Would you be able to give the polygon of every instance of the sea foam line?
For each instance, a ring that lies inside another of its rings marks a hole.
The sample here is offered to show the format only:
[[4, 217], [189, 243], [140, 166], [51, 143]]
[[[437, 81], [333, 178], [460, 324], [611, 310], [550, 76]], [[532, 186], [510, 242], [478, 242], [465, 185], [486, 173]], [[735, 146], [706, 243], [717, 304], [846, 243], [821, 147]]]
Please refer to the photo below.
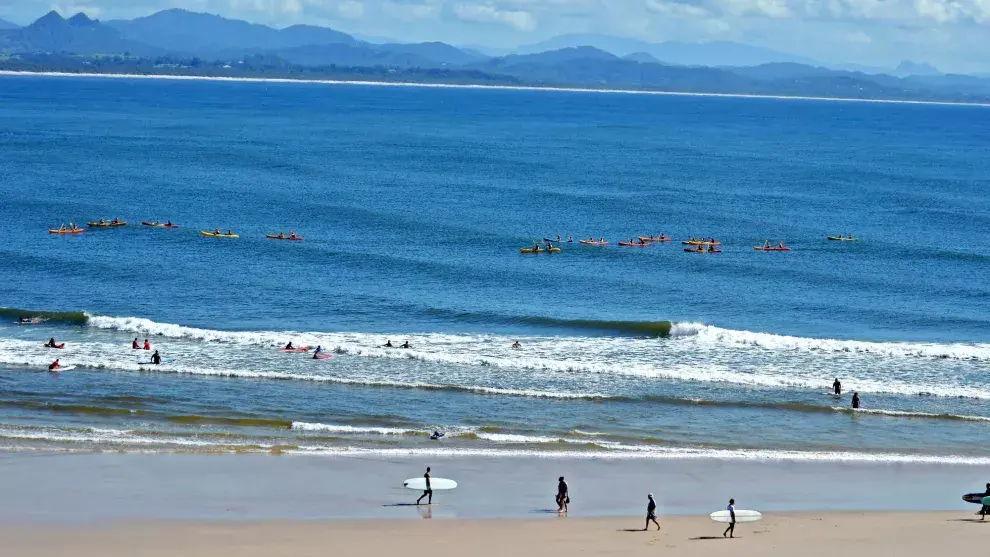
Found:
[[346, 80], [308, 80], [285, 78], [267, 78], [177, 75], [117, 74], [55, 72], [35, 72], [0, 70], [1, 76], [76, 77], [83, 77], [113, 79], [144, 79], [190, 81], [242, 82], [361, 86], [400, 87], [412, 87], [430, 89], [445, 89], [531, 91], [585, 93], [590, 94], [614, 94], [750, 99], [814, 101], [947, 106], [976, 107], [990, 107], [990, 103], [917, 100], [885, 99], [865, 99], [807, 96], [769, 95], [731, 93], [686, 92], [654, 90], [614, 89], [603, 89], [568, 87], [465, 84], [451, 84]]

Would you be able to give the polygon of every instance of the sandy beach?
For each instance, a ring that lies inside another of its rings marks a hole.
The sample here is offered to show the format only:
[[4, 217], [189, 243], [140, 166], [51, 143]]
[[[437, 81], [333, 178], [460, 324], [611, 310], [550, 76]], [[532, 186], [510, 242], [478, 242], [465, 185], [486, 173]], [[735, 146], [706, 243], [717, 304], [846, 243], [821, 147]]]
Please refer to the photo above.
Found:
[[663, 555], [688, 557], [728, 553], [738, 557], [775, 556], [857, 556], [898, 555], [904, 557], [959, 554], [985, 543], [989, 523], [964, 513], [793, 513], [767, 516], [763, 521], [737, 525], [737, 539], [723, 539], [722, 526], [703, 516], [660, 517], [662, 528], [643, 533], [641, 517], [599, 519], [543, 517], [526, 520], [322, 521], [227, 522], [121, 522], [92, 526], [0, 528], [4, 541], [4, 555], [12, 557], [60, 556], [90, 557], [161, 556], [209, 557], [227, 555], [243, 557], [282, 555], [304, 556], [331, 555], [488, 556], [515, 555]]
[[231, 82], [333, 85], [435, 88], [476, 89], [520, 91], [535, 91], [610, 94], [645, 95], [724, 98], [818, 101], [920, 105], [976, 107], [990, 107], [989, 103], [888, 99], [777, 95], [766, 95], [731, 93], [688, 92], [676, 91], [624, 89], [606, 89], [548, 86], [523, 86], [398, 82], [342, 80], [209, 76], [185, 75], [147, 74], [74, 73], [62, 72], [31, 72], [0, 70], [0, 76], [74, 77], [81, 78], [136, 79], [179, 80]]

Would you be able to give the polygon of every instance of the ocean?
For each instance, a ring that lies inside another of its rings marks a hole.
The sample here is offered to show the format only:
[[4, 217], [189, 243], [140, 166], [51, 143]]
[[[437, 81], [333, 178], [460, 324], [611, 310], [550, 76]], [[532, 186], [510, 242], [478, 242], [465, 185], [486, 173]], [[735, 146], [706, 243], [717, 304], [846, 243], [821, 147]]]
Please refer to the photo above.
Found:
[[[990, 302], [987, 216], [990, 212], [990, 109], [964, 106], [509, 90], [166, 80], [0, 76], [0, 373], [0, 449], [19, 451], [189, 452], [667, 459], [687, 458], [990, 464]], [[129, 225], [70, 236], [50, 235], [48, 228], [118, 217]], [[521, 254], [519, 249], [558, 235], [575, 239], [556, 254]], [[718, 237], [723, 253], [684, 253], [681, 239]], [[619, 247], [615, 242], [664, 232], [675, 241], [648, 247]], [[329, 350], [327, 361], [277, 350], [288, 342]], [[129, 348], [133, 338], [149, 339], [167, 363], [148, 366], [149, 353]], [[791, 252], [754, 252], [764, 239], [792, 246]], [[293, 230], [306, 240], [286, 243], [263, 235]], [[200, 230], [233, 229], [239, 239], [202, 237]], [[45, 367], [57, 357], [76, 368], [52, 375]], [[146, 228], [141, 222], [170, 220], [178, 229]], [[49, 337], [68, 344], [63, 351], [41, 347]], [[844, 397], [829, 395], [835, 377], [843, 382]], [[608, 239], [610, 246], [580, 245], [588, 237]], [[829, 242], [825, 236], [843, 233], [858, 242]], [[17, 325], [18, 316], [43, 318], [38, 325]], [[862, 409], [850, 408], [853, 391], [862, 396]]]

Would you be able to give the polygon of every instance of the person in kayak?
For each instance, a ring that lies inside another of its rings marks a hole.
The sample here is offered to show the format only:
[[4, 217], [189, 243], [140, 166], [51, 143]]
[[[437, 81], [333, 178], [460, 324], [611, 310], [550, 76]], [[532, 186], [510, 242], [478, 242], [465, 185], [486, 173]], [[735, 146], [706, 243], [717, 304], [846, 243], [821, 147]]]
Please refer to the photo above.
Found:
[[48, 368], [49, 371], [53, 371], [59, 369], [60, 367], [60, 361], [61, 360], [57, 359], [49, 365]]
[[233, 234], [231, 230], [229, 228], [226, 234], [228, 236], [233, 236]]
[[285, 237], [284, 233], [283, 232], [279, 232], [278, 237], [280, 239], [284, 239]]
[[394, 347], [391, 342], [388, 338], [386, 342], [383, 346], [383, 347], [392, 348]]
[[293, 350], [295, 349], [292, 342], [290, 342], [292, 341], [288, 342], [284, 349], [285, 350]]
[[401, 346], [401, 348], [407, 349], [412, 348], [412, 347], [407, 339]]
[[709, 253], [713, 253], [716, 251], [715, 246], [714, 244], [709, 244], [708, 251]]
[[852, 399], [852, 408], [855, 409], [859, 409], [861, 403], [860, 398], [857, 392], [854, 392]]
[[783, 249], [786, 247], [783, 243], [782, 241], [779, 241], [777, 246], [779, 249]]
[[295, 239], [297, 237], [294, 231], [292, 230], [290, 230], [289, 238], [291, 239]]
[[833, 388], [833, 393], [836, 395], [841, 395], [841, 382], [837, 379], [839, 378], [835, 378], [835, 379], [832, 386]]
[[214, 234], [217, 235], [221, 235], [221, 230], [218, 228], [217, 227], [214, 231]]
[[174, 225], [172, 223], [171, 220], [168, 220], [166, 224], [166, 226], [170, 227]]
[[101, 218], [99, 221], [99, 224], [104, 225], [102, 224], [106, 224], [105, 219]]
[[54, 338], [52, 337], [45, 346], [51, 348], [57, 348], [57, 346]]
[[161, 357], [158, 351], [159, 350], [155, 350], [151, 357], [151, 362], [155, 365], [159, 365], [161, 362]]
[[119, 218], [115, 217], [113, 221], [113, 224], [118, 224], [120, 223]]
[[132, 342], [132, 349], [140, 349], [139, 343], [137, 337], [135, 337]]
[[143, 348], [145, 350], [151, 350], [151, 346], [149, 341], [148, 339], [144, 339]]
[[512, 344], [511, 348], [516, 349], [522, 348], [521, 347], [521, 345], [519, 341], [517, 340]]

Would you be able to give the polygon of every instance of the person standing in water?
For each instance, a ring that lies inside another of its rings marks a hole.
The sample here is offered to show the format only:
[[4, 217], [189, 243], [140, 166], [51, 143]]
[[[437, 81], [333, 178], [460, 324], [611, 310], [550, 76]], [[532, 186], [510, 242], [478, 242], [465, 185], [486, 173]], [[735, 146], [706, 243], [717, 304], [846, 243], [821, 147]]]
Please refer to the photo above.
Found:
[[433, 492], [431, 487], [430, 474], [431, 470], [428, 466], [424, 475], [426, 488], [426, 489], [422, 495], [417, 499], [416, 505], [419, 505], [423, 497], [428, 497], [428, 505], [432, 505], [432, 494]]
[[855, 409], [859, 409], [860, 407], [861, 401], [858, 392], [854, 392], [852, 399], [852, 408]]
[[728, 533], [730, 538], [734, 537], [734, 529], [736, 522], [736, 518], [734, 506], [734, 499], [730, 499], [727, 509], [729, 511], [730, 519], [729, 525], [723, 533], [723, 537], [725, 537]]
[[656, 505], [652, 492], [648, 496], [648, 501], [646, 522], [644, 527], [644, 531], [648, 530], [649, 523], [652, 521], [657, 527], [657, 530], [660, 530], [660, 526], [657, 520], [656, 515]]
[[569, 495], [569, 489], [564, 477], [560, 476], [558, 482], [558, 489], [556, 499], [558, 506], [558, 513], [568, 513]]
[[159, 365], [161, 362], [161, 357], [158, 351], [159, 350], [155, 350], [151, 357], [151, 362], [155, 365]]
[[841, 395], [841, 384], [837, 377], [835, 379], [832, 386], [833, 386], [833, 391], [835, 395]]

